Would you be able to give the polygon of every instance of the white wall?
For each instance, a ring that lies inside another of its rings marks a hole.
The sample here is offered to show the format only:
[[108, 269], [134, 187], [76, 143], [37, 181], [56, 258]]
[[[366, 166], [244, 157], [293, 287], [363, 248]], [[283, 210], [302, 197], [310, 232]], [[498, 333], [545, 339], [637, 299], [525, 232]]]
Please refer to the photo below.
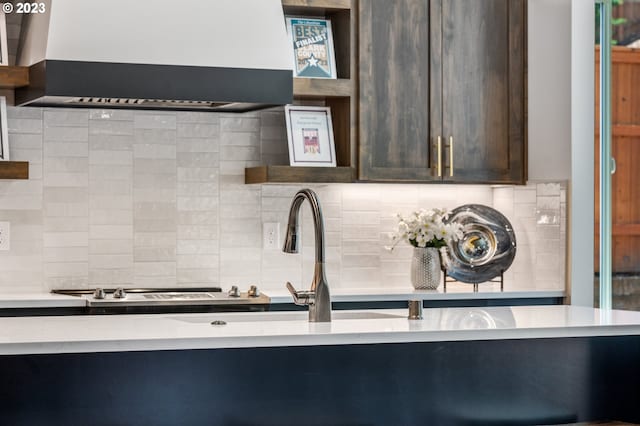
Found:
[[571, 38], [572, 42], [571, 97], [572, 113], [571, 117], [572, 149], [571, 155], [572, 169], [570, 192], [570, 213], [569, 248], [571, 255], [569, 272], [571, 285], [570, 289], [571, 303], [575, 305], [593, 306], [594, 246], [594, 115], [594, 28], [595, 14], [594, 1], [572, 0], [572, 27]]
[[528, 97], [528, 131], [529, 181], [569, 180], [571, 171], [571, 0], [529, 0], [528, 5]]

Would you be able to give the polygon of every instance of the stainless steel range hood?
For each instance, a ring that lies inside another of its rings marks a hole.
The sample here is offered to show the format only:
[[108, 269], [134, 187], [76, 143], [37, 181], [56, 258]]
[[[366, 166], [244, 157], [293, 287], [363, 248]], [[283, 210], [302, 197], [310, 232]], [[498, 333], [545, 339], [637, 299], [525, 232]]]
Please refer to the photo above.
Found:
[[239, 112], [292, 103], [292, 70], [281, 0], [152, 0], [142, 1], [120, 0], [44, 0], [46, 13], [25, 15], [18, 54], [17, 65], [30, 66], [30, 86], [16, 90], [16, 104], [42, 106], [129, 108]]

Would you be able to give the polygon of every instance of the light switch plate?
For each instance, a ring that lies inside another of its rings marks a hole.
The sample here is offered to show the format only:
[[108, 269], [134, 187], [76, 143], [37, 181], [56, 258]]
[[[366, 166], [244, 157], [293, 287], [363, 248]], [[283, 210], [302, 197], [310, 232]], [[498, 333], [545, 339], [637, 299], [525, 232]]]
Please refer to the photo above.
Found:
[[6, 251], [10, 250], [10, 223], [8, 222], [0, 222], [0, 251]]
[[263, 223], [263, 249], [276, 250], [280, 248], [280, 223], [276, 222]]

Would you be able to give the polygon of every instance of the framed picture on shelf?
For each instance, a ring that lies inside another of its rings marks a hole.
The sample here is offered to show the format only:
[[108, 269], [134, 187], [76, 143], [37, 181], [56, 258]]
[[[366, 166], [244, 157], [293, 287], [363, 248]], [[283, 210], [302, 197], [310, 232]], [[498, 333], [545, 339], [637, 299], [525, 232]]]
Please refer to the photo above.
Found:
[[8, 126], [6, 106], [6, 97], [0, 97], [0, 157], [0, 161], [9, 161], [8, 132]]
[[331, 25], [331, 20], [312, 18], [286, 17], [287, 31], [292, 48], [293, 60], [293, 69], [294, 77], [321, 78], [328, 78], [333, 79], [337, 78], [333, 40]]
[[0, 10], [0, 65], [5, 66], [9, 65], [8, 57], [7, 36], [6, 16], [4, 12]]
[[285, 115], [288, 139], [290, 166], [336, 167], [336, 155], [330, 107], [301, 106], [287, 105], [285, 109]]

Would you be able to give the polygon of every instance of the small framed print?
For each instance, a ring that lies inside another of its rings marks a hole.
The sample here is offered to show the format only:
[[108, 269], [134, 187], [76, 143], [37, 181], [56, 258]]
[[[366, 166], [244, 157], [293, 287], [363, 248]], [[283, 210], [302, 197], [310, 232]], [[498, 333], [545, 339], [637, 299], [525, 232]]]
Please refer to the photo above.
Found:
[[334, 139], [330, 108], [326, 107], [298, 106], [289, 105], [285, 107], [285, 115], [288, 138], [290, 166], [336, 167], [336, 160]]
[[6, 97], [0, 97], [0, 161], [9, 161], [8, 131], [8, 127], [6, 105]]

